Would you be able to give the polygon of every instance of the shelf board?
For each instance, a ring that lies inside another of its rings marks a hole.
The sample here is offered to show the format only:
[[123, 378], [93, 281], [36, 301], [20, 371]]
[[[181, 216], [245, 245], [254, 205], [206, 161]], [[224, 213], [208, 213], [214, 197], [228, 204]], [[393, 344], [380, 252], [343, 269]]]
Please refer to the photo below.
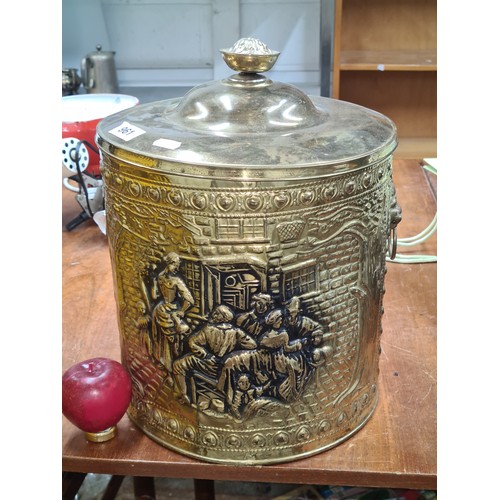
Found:
[[340, 70], [345, 71], [371, 71], [375, 70], [384, 71], [437, 71], [437, 56], [435, 50], [397, 51], [349, 51], [343, 50], [340, 55]]
[[394, 153], [394, 159], [408, 160], [411, 159], [419, 160], [425, 158], [437, 158], [437, 137], [402, 137], [398, 139], [398, 146]]

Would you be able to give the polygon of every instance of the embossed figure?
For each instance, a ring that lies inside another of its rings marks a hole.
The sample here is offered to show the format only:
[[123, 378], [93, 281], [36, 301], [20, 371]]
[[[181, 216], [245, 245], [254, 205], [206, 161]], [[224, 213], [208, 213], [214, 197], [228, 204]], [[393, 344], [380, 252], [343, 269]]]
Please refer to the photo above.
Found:
[[326, 347], [321, 345], [325, 337], [322, 327], [318, 322], [307, 316], [301, 314], [301, 303], [299, 297], [292, 297], [286, 308], [286, 329], [291, 339], [302, 339], [304, 348], [296, 353], [292, 355], [301, 368], [296, 371], [297, 375], [294, 381], [295, 387], [291, 393], [300, 393], [309, 379], [309, 377], [317, 367], [325, 363], [327, 357], [331, 354], [332, 350], [330, 346]]
[[173, 362], [173, 368], [175, 381], [184, 402], [192, 403], [188, 390], [187, 381], [194, 373], [198, 372], [213, 379], [214, 388], [224, 359], [222, 358], [236, 349], [253, 349], [257, 347], [255, 340], [242, 330], [231, 324], [235, 316], [230, 308], [224, 305], [219, 305], [213, 311], [210, 319], [201, 330], [192, 334], [188, 340], [188, 345], [191, 352]]
[[232, 415], [237, 419], [245, 419], [252, 415], [260, 414], [271, 411], [280, 407], [279, 402], [268, 397], [263, 396], [270, 382], [263, 386], [255, 386], [251, 384], [250, 374], [243, 373], [238, 376], [235, 389], [232, 400], [229, 405], [229, 409]]
[[269, 312], [273, 305], [273, 300], [270, 295], [262, 293], [253, 294], [250, 304], [252, 309], [241, 314], [236, 317], [236, 325], [240, 327], [255, 338], [256, 338], [263, 332], [265, 315]]
[[166, 267], [158, 276], [151, 294], [153, 299], [161, 298], [153, 309], [152, 319], [153, 337], [156, 344], [155, 355], [168, 371], [167, 382], [170, 386], [174, 383], [171, 375], [173, 367], [173, 360], [182, 354], [182, 343], [184, 339], [190, 332], [190, 328], [183, 318], [186, 312], [194, 303], [193, 297], [182, 278], [178, 273], [180, 262], [179, 256], [171, 251], [164, 259]]
[[252, 373], [258, 383], [266, 387], [266, 395], [278, 398], [286, 402], [292, 400], [297, 395], [294, 391], [297, 378], [295, 371], [302, 369], [302, 361], [289, 356], [289, 354], [301, 350], [304, 341], [300, 339], [290, 342], [289, 336], [283, 325], [284, 314], [279, 307], [267, 313], [264, 322], [264, 333], [258, 338], [258, 348], [247, 351], [235, 351], [226, 358], [218, 383], [218, 389], [225, 393], [228, 406], [231, 406], [236, 389], [236, 382], [241, 373]]
[[149, 328], [150, 317], [147, 313], [147, 309], [146, 304], [142, 301], [138, 301], [137, 308], [139, 313], [139, 317], [136, 322], [137, 327], [140, 333], [141, 341], [146, 348], [149, 355], [153, 355], [154, 348], [153, 345], [153, 341], [150, 329]]
[[301, 310], [300, 300], [299, 297], [292, 297], [286, 309], [287, 314], [286, 323], [286, 329], [291, 339], [309, 339], [314, 346], [320, 345], [323, 339], [323, 333], [321, 325], [311, 318], [300, 314]]
[[[233, 400], [236, 382], [241, 373], [252, 373], [258, 383], [268, 386], [273, 377], [272, 372], [272, 361], [270, 351], [256, 344], [256, 348], [249, 350], [240, 350], [232, 352], [225, 358], [217, 385], [218, 390], [225, 395], [226, 401], [230, 408]], [[264, 321], [264, 327], [270, 327]]]
[[266, 323], [273, 327], [261, 337], [259, 345], [269, 350], [271, 354], [271, 365], [276, 382], [274, 387], [276, 392], [274, 395], [287, 402], [295, 400], [299, 395], [305, 382], [304, 373], [306, 369], [307, 359], [302, 353], [303, 347], [307, 344], [309, 339], [305, 338], [300, 338], [291, 340], [288, 332], [284, 325], [284, 317], [283, 313], [279, 308], [270, 312], [266, 318]]
[[236, 418], [240, 418], [243, 411], [251, 401], [255, 400], [255, 398], [262, 394], [263, 388], [255, 388], [251, 386], [249, 375], [245, 373], [239, 375], [237, 382], [237, 386], [230, 405], [230, 411]]

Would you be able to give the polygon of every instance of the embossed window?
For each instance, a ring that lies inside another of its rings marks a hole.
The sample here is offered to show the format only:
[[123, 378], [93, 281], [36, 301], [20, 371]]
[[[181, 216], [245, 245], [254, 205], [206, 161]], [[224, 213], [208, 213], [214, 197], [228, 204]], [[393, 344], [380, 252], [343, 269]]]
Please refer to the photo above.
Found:
[[298, 296], [317, 291], [318, 287], [317, 274], [315, 261], [309, 261], [301, 266], [295, 266], [284, 270], [283, 281], [283, 293], [285, 300], [287, 300], [294, 296]]
[[265, 225], [264, 220], [256, 218], [246, 218], [242, 219], [219, 219], [217, 222], [217, 237], [220, 239], [259, 239], [265, 237]]
[[185, 280], [187, 286], [190, 291], [195, 299], [195, 303], [200, 303], [202, 294], [201, 287], [202, 280], [201, 277], [201, 268], [200, 263], [196, 262], [186, 261], [182, 261], [182, 269], [181, 271]]
[[261, 238], [265, 236], [265, 225], [263, 219], [248, 218], [250, 219], [243, 219], [242, 223], [243, 235], [242, 233], [243, 238]]
[[237, 219], [221, 219], [217, 221], [217, 235], [219, 239], [236, 239], [240, 237], [240, 229], [241, 221]]

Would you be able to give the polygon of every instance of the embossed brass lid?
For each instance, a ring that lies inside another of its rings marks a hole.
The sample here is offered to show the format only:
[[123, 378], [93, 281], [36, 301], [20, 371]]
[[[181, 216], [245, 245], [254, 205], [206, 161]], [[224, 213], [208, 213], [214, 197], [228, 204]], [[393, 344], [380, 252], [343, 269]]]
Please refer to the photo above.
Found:
[[103, 119], [97, 127], [97, 144], [105, 151], [116, 156], [129, 152], [154, 160], [148, 162], [148, 168], [172, 169], [172, 162], [194, 165], [206, 165], [242, 169], [273, 167], [296, 169], [306, 166], [331, 165], [344, 171], [361, 166], [391, 154], [396, 146], [396, 127], [390, 119], [374, 111], [348, 102], [317, 96], [308, 96], [299, 89], [291, 85], [273, 81], [259, 73], [272, 67], [279, 54], [255, 39], [247, 38], [239, 40], [232, 48], [220, 50], [228, 66], [240, 72], [221, 80], [209, 82], [193, 88], [184, 97], [140, 105]]

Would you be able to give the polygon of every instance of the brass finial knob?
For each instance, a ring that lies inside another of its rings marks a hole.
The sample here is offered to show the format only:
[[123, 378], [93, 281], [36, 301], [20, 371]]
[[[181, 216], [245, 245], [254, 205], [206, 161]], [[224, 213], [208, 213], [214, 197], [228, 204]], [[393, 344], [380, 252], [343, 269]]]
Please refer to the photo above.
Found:
[[227, 65], [234, 70], [245, 73], [256, 73], [270, 70], [274, 65], [280, 53], [276, 51], [269, 49], [264, 43], [257, 39], [253, 38], [242, 38], [235, 43], [231, 48], [225, 49], [221, 49], [220, 51]]

